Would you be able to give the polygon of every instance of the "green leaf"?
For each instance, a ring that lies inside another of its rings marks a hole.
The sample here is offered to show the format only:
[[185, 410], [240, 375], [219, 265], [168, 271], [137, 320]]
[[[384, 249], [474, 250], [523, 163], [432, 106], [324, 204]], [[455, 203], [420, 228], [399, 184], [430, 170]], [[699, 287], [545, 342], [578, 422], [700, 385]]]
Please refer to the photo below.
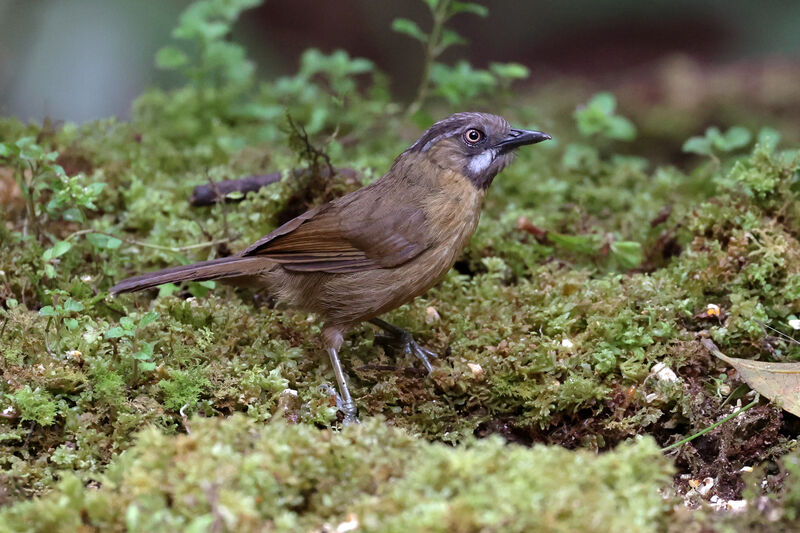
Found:
[[77, 319], [73, 318], [69, 318], [64, 321], [65, 326], [71, 331], [73, 331], [78, 328], [79, 324]]
[[467, 40], [465, 39], [455, 31], [445, 28], [442, 31], [441, 41], [439, 47], [439, 52], [440, 52], [451, 46], [456, 45], [462, 45], [467, 44]]
[[521, 64], [511, 62], [513, 63], [490, 63], [490, 70], [499, 77], [507, 79], [524, 79], [529, 77], [530, 73], [528, 68]]
[[781, 133], [771, 127], [763, 127], [759, 132], [757, 136], [757, 144], [764, 146], [769, 153], [774, 152], [781, 138]]
[[159, 313], [155, 311], [152, 311], [145, 314], [141, 319], [138, 328], [142, 328], [154, 322], [159, 317]]
[[[54, 173], [57, 177], [62, 178], [68, 178], [67, 174], [61, 165], [55, 164], [45, 166], [45, 168]], [[45, 157], [45, 159], [52, 162], [56, 161], [60, 154], [56, 151], [48, 153]]]
[[601, 92], [594, 95], [587, 104], [587, 107], [596, 109], [606, 115], [611, 115], [616, 110], [616, 98], [611, 92]]
[[476, 3], [470, 2], [453, 1], [449, 6], [448, 11], [451, 16], [460, 13], [470, 13], [484, 18], [488, 16], [489, 12], [488, 8], [482, 5]]
[[165, 46], [158, 51], [155, 58], [155, 63], [158, 68], [170, 70], [171, 69], [175, 69], [188, 63], [189, 59], [187, 55], [181, 50], [172, 46]]
[[70, 250], [72, 246], [71, 242], [67, 241], [57, 241], [53, 247], [49, 248], [43, 252], [42, 257], [44, 261], [49, 261], [53, 259], [57, 258], [63, 255]]
[[599, 239], [597, 235], [566, 235], [553, 232], [548, 232], [547, 236], [553, 243], [569, 251], [586, 254], [594, 254], [599, 248]]
[[8, 144], [4, 143], [0, 143], [0, 157], [10, 157], [17, 154], [19, 150], [15, 146]]
[[106, 331], [105, 336], [108, 339], [116, 338], [120, 338], [125, 336], [129, 336], [130, 334], [129, 332], [118, 326], [115, 326]]
[[124, 317], [120, 318], [120, 326], [123, 328], [127, 331], [135, 331], [136, 327], [134, 320], [127, 316]]
[[17, 299], [13, 298], [10, 298], [6, 299], [5, 304], [8, 309], [13, 309], [17, 307], [19, 303]]
[[194, 297], [199, 298], [205, 297], [211, 289], [213, 289], [215, 285], [213, 281], [209, 282], [190, 282], [188, 288], [189, 291]]
[[152, 347], [151, 345], [149, 353], [144, 349], [140, 351], [133, 354], [133, 358], [140, 361], [147, 361], [151, 359], [152, 357]]
[[63, 308], [65, 312], [79, 312], [85, 309], [82, 303], [71, 298], [69, 298], [63, 303]]
[[57, 313], [55, 309], [52, 305], [46, 305], [41, 308], [38, 312], [39, 316], [46, 317], [53, 317], [57, 316]]
[[682, 147], [682, 151], [686, 153], [691, 153], [708, 156], [711, 155], [711, 142], [706, 137], [694, 136], [685, 141]]
[[613, 116], [608, 118], [607, 123], [607, 136], [613, 139], [627, 141], [635, 140], [636, 134], [636, 128], [630, 120], [621, 116]]
[[38, 161], [43, 158], [45, 151], [36, 143], [36, 139], [33, 137], [24, 137], [17, 140], [15, 144], [17, 148], [19, 157], [24, 160], [29, 161]]
[[116, 249], [120, 247], [123, 242], [118, 238], [98, 233], [90, 233], [86, 235], [87, 240], [97, 249]]
[[149, 361], [140, 361], [138, 364], [140, 370], [144, 372], [150, 372], [156, 369], [156, 364], [153, 362]]
[[167, 297], [179, 290], [179, 286], [173, 283], [166, 283], [166, 284], [159, 286], [159, 291], [158, 296], [159, 298], [163, 297]]
[[99, 195], [106, 187], [106, 183], [102, 182], [96, 182], [89, 184], [86, 188], [90, 195], [95, 197]]
[[428, 36], [419, 27], [416, 23], [408, 19], [402, 18], [395, 18], [392, 23], [392, 27], [393, 31], [404, 34], [417, 40], [423, 43], [427, 42]]
[[610, 248], [611, 253], [622, 268], [629, 269], [636, 268], [640, 266], [644, 259], [644, 254], [640, 243], [633, 241], [616, 241], [611, 243]]
[[741, 148], [750, 143], [752, 136], [748, 129], [741, 126], [735, 126], [727, 130], [724, 134], [713, 141], [714, 146], [720, 150], [728, 152]]
[[84, 222], [84, 217], [82, 211], [76, 207], [71, 207], [64, 211], [61, 216], [63, 220], [73, 222]]

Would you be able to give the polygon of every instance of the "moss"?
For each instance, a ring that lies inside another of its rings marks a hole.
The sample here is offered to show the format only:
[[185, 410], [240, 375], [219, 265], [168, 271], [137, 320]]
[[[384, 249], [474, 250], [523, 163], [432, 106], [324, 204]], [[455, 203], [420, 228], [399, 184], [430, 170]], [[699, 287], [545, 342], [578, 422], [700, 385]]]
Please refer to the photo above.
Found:
[[[89, 531], [163, 531], [212, 527], [226, 531], [283, 531], [310, 530], [356, 518], [364, 531], [471, 531], [487, 529], [514, 531], [605, 531], [625, 526], [644, 532], [663, 529], [667, 507], [658, 491], [668, 483], [671, 468], [651, 439], [627, 443], [602, 456], [542, 446], [530, 448], [504, 443], [502, 439], [471, 440], [458, 448], [425, 442], [376, 418], [340, 432], [322, 431], [306, 425], [258, 424], [239, 415], [226, 419], [191, 419], [191, 435], [167, 436], [152, 428], [139, 435], [137, 444], [113, 462], [94, 488], [84, 486], [71, 474], [67, 474], [51, 495], [0, 511], [0, 526], [15, 531], [67, 531], [79, 527]], [[72, 459], [68, 452], [59, 452], [58, 461], [65, 467]]]
[[58, 406], [53, 397], [48, 391], [39, 388], [33, 389], [28, 384], [13, 394], [6, 395], [15, 407], [21, 421], [30, 421], [45, 426], [53, 424], [58, 410]]

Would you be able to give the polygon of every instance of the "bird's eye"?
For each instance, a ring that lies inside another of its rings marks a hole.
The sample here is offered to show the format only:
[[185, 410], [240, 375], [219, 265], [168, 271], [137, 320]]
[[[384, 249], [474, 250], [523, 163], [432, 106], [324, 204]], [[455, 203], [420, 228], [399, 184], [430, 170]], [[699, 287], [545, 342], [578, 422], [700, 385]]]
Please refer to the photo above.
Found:
[[464, 140], [467, 144], [474, 145], [484, 139], [485, 135], [482, 131], [473, 128], [466, 131], [463, 135]]

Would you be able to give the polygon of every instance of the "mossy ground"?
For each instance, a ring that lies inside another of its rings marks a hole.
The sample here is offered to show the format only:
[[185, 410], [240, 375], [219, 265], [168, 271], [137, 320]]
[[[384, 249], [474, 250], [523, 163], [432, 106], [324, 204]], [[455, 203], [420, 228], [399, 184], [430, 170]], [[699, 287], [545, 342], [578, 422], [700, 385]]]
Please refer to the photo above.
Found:
[[[738, 92], [700, 94], [691, 102], [621, 100], [623, 110], [641, 130], [635, 143], [580, 139], [571, 113], [589, 94], [579, 86], [560, 83], [488, 108], [523, 126], [536, 125], [558, 140], [528, 149], [493, 184], [478, 231], [458, 265], [437, 288], [384, 318], [407, 329], [442, 355], [427, 378], [415, 361], [383, 351], [370, 325], [350, 332], [342, 351], [364, 424], [335, 431], [338, 412], [324, 386], [333, 382], [314, 317], [281, 310], [264, 294], [205, 284], [110, 298], [109, 286], [135, 272], [232, 253], [268, 232], [288, 214], [352, 190], [356, 185], [343, 175], [327, 181], [285, 179], [237, 203], [197, 209], [187, 201], [195, 184], [296, 167], [296, 158], [275, 123], [227, 114], [229, 94], [186, 88], [170, 93], [152, 91], [138, 99], [131, 121], [51, 126], [0, 119], [0, 143], [32, 136], [83, 187], [106, 184], [80, 218], [42, 215], [34, 228], [10, 166], [0, 167], [0, 375], [0, 530], [66, 530], [318, 530], [356, 519], [365, 531], [659, 530], [670, 527], [773, 528], [796, 526], [798, 420], [766, 403], [665, 457], [658, 450], [727, 416], [748, 390], [731, 369], [707, 354], [697, 338], [710, 335], [727, 355], [794, 362], [800, 354], [787, 322], [800, 312], [800, 191], [797, 123], [771, 118], [774, 107], [800, 114], [796, 92], [768, 102]], [[334, 166], [355, 168], [364, 183], [376, 178], [418, 134], [399, 113], [366, 97], [327, 119], [343, 128], [328, 148]], [[766, 138], [735, 151], [702, 158], [680, 153], [684, 139], [713, 123], [724, 127], [741, 123], [755, 131], [767, 125], [783, 134], [778, 146]], [[717, 520], [709, 509], [687, 513], [678, 497], [706, 475], [715, 479], [714, 495], [750, 501], [748, 514]], [[657, 362], [675, 370], [677, 381], [659, 380], [650, 373]], [[688, 76], [671, 64], [656, 87]], [[641, 243], [642, 260], [633, 260], [620, 243]], [[51, 251], [60, 240], [72, 244], [62, 254]], [[312, 94], [297, 112], [319, 105]], [[720, 316], [707, 316], [708, 303], [720, 306]]]

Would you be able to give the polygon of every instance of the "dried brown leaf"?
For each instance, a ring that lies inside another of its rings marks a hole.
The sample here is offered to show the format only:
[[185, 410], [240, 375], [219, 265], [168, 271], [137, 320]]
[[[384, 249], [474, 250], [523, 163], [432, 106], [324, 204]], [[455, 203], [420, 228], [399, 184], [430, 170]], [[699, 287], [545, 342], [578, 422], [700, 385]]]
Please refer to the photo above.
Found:
[[737, 370], [744, 381], [754, 390], [778, 404], [785, 410], [800, 417], [800, 363], [776, 363], [757, 361], [730, 357], [723, 354], [711, 340], [705, 338], [700, 341], [709, 352], [732, 366]]

